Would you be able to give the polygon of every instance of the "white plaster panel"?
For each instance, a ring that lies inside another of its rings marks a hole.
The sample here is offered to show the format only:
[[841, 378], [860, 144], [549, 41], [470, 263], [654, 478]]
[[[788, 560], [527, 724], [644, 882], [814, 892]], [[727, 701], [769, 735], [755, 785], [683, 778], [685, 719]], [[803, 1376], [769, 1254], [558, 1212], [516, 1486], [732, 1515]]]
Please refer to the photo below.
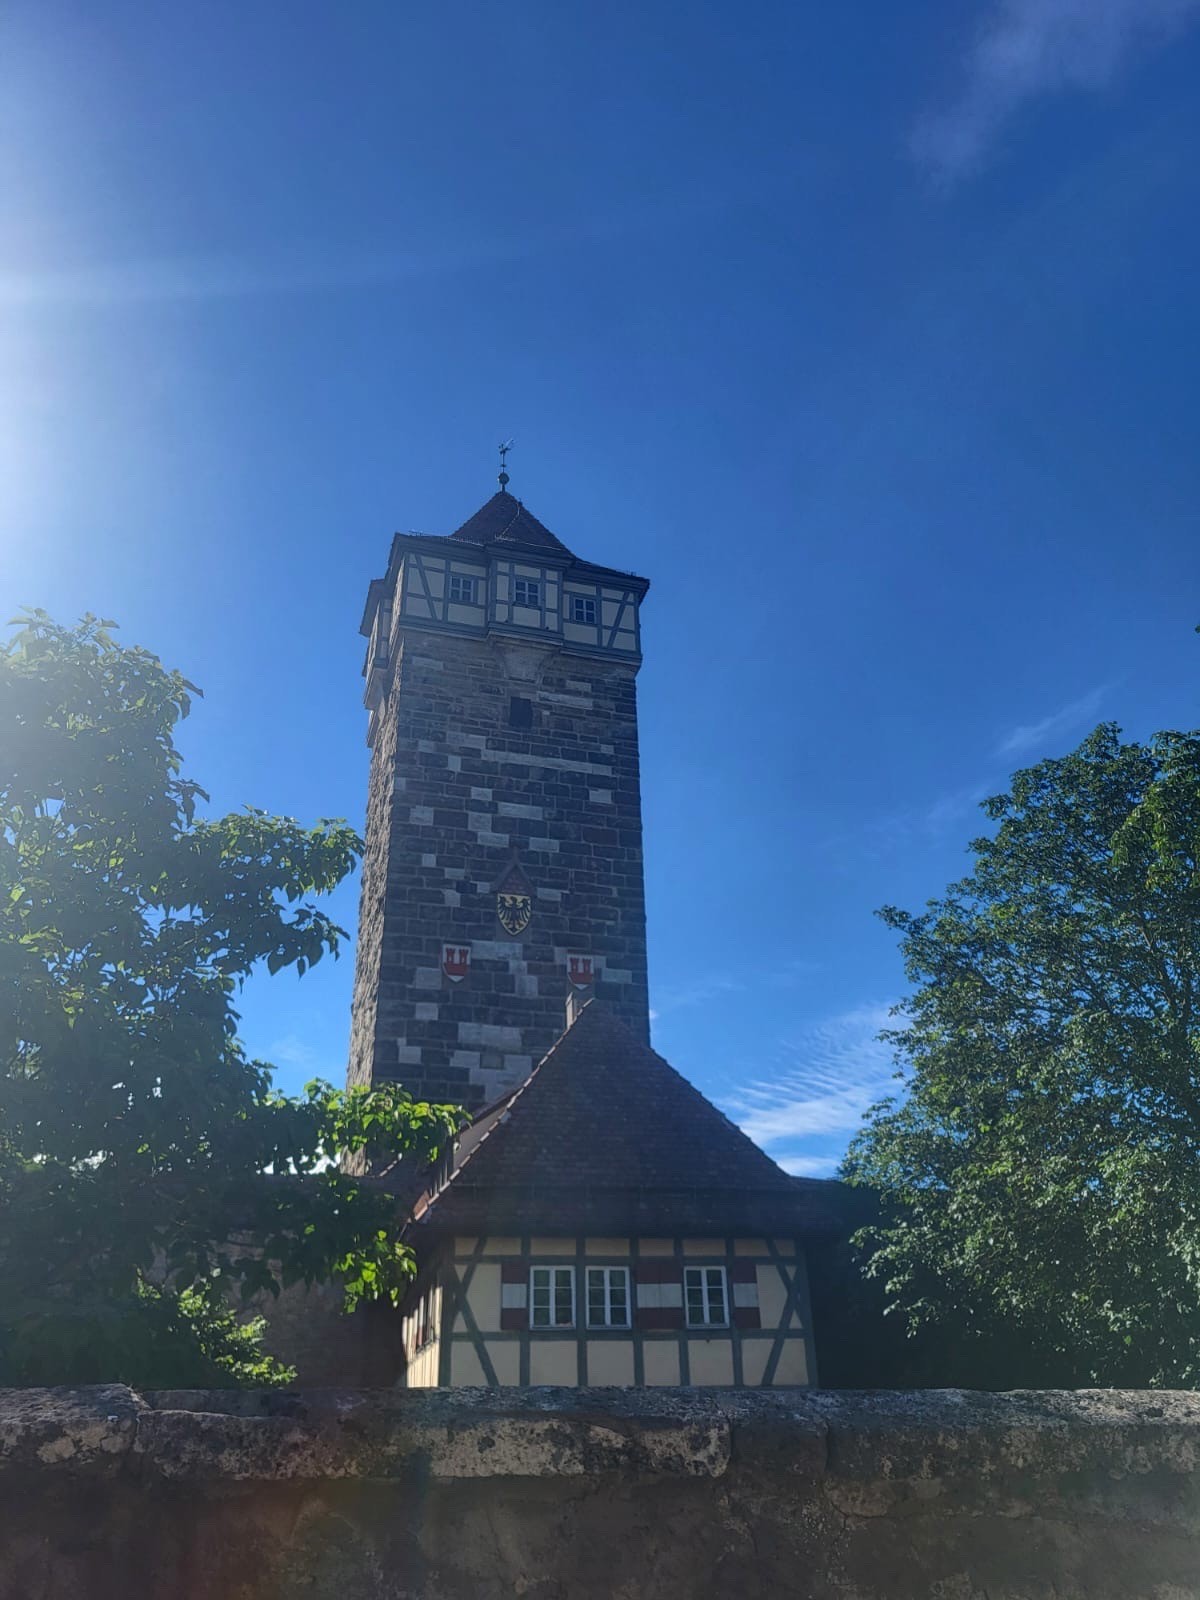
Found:
[[485, 1342], [496, 1375], [497, 1383], [505, 1387], [517, 1387], [519, 1383], [519, 1350], [517, 1345], [511, 1342], [492, 1339]]
[[804, 1339], [798, 1337], [787, 1339], [784, 1343], [773, 1381], [776, 1386], [804, 1386], [810, 1383], [806, 1344]]
[[688, 1346], [691, 1384], [701, 1386], [728, 1386], [733, 1384], [733, 1362], [731, 1342], [727, 1339], [699, 1339], [692, 1337]]
[[647, 1386], [677, 1386], [680, 1382], [680, 1367], [677, 1343], [672, 1339], [662, 1340], [646, 1340], [643, 1347], [644, 1378]]
[[604, 1386], [632, 1386], [634, 1382], [633, 1345], [631, 1341], [606, 1340], [589, 1340], [587, 1348], [587, 1369], [589, 1385]]
[[476, 1265], [469, 1292], [469, 1303], [479, 1329], [483, 1332], [497, 1332], [500, 1328], [501, 1285], [500, 1279], [501, 1267], [494, 1263], [480, 1263]]
[[636, 1287], [638, 1307], [642, 1309], [681, 1309], [683, 1304], [682, 1283], [639, 1283]]
[[451, 1346], [451, 1360], [450, 1381], [453, 1386], [482, 1386], [487, 1382], [476, 1351], [470, 1343], [456, 1343]]
[[741, 1343], [743, 1380], [744, 1384], [749, 1387], [761, 1386], [772, 1343], [766, 1339], [743, 1339]]
[[533, 1385], [575, 1386], [578, 1382], [578, 1357], [575, 1341], [540, 1340], [535, 1337], [530, 1342], [530, 1380]]

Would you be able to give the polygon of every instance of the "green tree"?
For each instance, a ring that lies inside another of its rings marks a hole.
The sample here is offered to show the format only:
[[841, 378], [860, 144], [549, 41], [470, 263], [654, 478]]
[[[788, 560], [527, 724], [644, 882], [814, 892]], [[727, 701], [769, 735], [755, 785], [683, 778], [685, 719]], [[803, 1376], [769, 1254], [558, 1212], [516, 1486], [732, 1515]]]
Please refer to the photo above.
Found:
[[905, 1093], [877, 1108], [852, 1147], [846, 1175], [877, 1190], [884, 1215], [866, 1234], [870, 1271], [884, 1281], [891, 1306], [916, 1330], [940, 1329], [944, 1381], [1200, 1384], [1200, 736], [1162, 733], [1148, 745], [1121, 742], [1116, 727], [1104, 725], [1071, 754], [1014, 774], [1010, 792], [984, 803], [996, 832], [972, 842], [973, 869], [918, 916], [887, 907], [880, 915], [899, 933], [912, 993], [890, 1035], [907, 1082]]
[[248, 1297], [295, 1283], [339, 1282], [349, 1309], [362, 1299], [399, 1297], [414, 1271], [411, 1251], [397, 1238], [395, 1202], [346, 1170], [366, 1148], [413, 1160], [430, 1158], [459, 1121], [453, 1108], [413, 1102], [399, 1087], [341, 1092], [316, 1082], [298, 1099], [272, 1091], [270, 1068], [248, 1057], [237, 1035], [239, 986], [255, 967], [305, 969], [338, 946], [343, 932], [311, 902], [349, 872], [361, 845], [348, 826], [323, 820], [312, 829], [254, 810], [207, 821], [196, 816], [204, 791], [183, 775], [174, 737], [195, 689], [146, 650], [118, 646], [106, 624], [89, 617], [72, 630], [31, 612], [0, 656], [0, 1381], [210, 1382], [287, 1376], [256, 1349], [256, 1328], [241, 1315]]

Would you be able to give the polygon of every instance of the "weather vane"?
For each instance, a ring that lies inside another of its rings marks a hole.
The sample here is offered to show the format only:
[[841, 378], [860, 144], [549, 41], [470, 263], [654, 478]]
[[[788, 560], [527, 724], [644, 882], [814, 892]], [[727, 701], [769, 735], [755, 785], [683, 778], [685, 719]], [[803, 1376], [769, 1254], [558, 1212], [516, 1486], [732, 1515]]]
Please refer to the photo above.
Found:
[[500, 457], [500, 469], [498, 480], [502, 491], [506, 491], [510, 479], [506, 469], [506, 455], [515, 442], [513, 438], [498, 445]]

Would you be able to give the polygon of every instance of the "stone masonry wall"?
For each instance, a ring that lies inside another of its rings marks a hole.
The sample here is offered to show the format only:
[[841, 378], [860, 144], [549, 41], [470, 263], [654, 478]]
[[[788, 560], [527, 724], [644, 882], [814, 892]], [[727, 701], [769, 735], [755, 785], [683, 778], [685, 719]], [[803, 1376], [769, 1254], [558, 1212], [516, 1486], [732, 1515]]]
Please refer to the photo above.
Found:
[[0, 1391], [0, 1600], [398, 1600], [737, 1600], [762, 1596], [833, 1600], [1185, 1600], [1200, 1593], [1200, 1395], [1155, 1393], [784, 1392], [767, 1396], [693, 1391], [366, 1392], [137, 1394], [117, 1387], [76, 1391]]
[[[532, 643], [402, 629], [372, 758], [352, 1034], [350, 1082], [397, 1079], [418, 1096], [479, 1106], [524, 1078], [565, 1027], [569, 954], [591, 956], [598, 976], [595, 991], [643, 1038], [649, 1036], [635, 666]], [[523, 934], [508, 938], [496, 918], [496, 885], [515, 853], [533, 891], [533, 918]], [[441, 972], [444, 942], [471, 947], [470, 975], [454, 984]], [[514, 697], [532, 703], [532, 727], [513, 726], [510, 707]]]

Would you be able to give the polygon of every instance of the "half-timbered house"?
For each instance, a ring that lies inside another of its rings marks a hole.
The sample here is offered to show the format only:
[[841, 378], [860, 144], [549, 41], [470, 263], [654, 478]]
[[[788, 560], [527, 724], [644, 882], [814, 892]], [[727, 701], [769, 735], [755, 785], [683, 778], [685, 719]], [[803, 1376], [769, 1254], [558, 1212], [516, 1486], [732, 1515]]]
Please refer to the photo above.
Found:
[[560, 1039], [526, 1080], [475, 1117], [413, 1208], [409, 1233], [422, 1267], [403, 1313], [404, 1381], [408, 1386], [557, 1384], [771, 1386], [812, 1384], [817, 1376], [805, 1244], [839, 1229], [832, 1184], [790, 1177], [667, 1063], [598, 1002], [583, 1004]]

